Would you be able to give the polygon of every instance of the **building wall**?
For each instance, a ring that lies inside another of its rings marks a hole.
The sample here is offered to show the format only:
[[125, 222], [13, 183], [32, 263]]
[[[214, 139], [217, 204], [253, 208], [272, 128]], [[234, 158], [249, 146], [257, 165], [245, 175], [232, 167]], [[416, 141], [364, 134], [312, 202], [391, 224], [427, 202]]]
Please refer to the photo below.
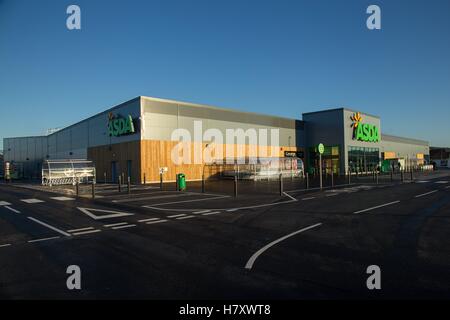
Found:
[[430, 153], [428, 143], [424, 141], [415, 140], [398, 137], [383, 135], [382, 137], [381, 152], [394, 152], [397, 158], [402, 158], [406, 160], [411, 159], [417, 159], [417, 155], [420, 154], [424, 155], [425, 158], [429, 157]]

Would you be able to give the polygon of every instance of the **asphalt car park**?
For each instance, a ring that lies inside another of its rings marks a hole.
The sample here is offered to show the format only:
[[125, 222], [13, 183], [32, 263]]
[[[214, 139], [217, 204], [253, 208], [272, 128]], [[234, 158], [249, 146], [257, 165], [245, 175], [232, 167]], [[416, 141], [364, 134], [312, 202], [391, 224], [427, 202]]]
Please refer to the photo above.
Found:
[[[397, 181], [378, 184], [365, 180], [324, 190], [285, 189], [284, 194], [254, 194], [254, 185], [240, 185], [241, 192], [237, 199], [225, 189], [222, 193], [211, 192], [211, 187], [205, 194], [189, 185], [187, 192], [177, 192], [168, 187], [161, 191], [157, 186], [136, 187], [131, 194], [115, 192], [114, 185], [97, 186], [100, 196], [94, 199], [24, 187], [0, 184], [0, 297], [5, 298], [150, 298], [176, 299], [239, 298], [329, 298], [450, 297], [450, 253], [446, 246], [450, 212], [450, 181], [448, 171], [424, 176], [402, 184]], [[79, 292], [66, 289], [66, 267], [73, 264], [79, 265], [83, 273], [83, 287]], [[380, 265], [383, 275], [382, 290], [374, 292], [366, 288], [367, 265]]]

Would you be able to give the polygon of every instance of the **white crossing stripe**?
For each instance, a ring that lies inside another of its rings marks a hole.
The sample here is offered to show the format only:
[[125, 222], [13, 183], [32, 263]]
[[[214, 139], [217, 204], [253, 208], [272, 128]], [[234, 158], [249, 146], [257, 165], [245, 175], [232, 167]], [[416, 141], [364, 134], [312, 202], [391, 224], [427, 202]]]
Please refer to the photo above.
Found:
[[11, 203], [3, 201], [0, 201], [0, 206], [7, 206], [11, 205]]
[[94, 227], [87, 227], [83, 228], [75, 229], [68, 230], [66, 231], [70, 233], [83, 231], [90, 230], [94, 229]]
[[95, 233], [101, 232], [101, 230], [95, 229], [96, 230], [92, 230], [80, 232], [73, 233], [73, 235], [78, 236], [76, 235], [81, 235]]
[[129, 225], [125, 225], [114, 227], [111, 228], [115, 230], [126, 228], [134, 227], [137, 225], [133, 224], [127, 224]]
[[75, 200], [74, 198], [64, 197], [51, 197], [51, 199], [61, 201], [71, 201]]
[[194, 214], [200, 214], [209, 212], [212, 210], [202, 210], [204, 211], [199, 211], [191, 212]]
[[21, 201], [29, 204], [40, 203], [45, 202], [42, 200], [36, 199], [32, 198], [34, 199], [22, 199]]
[[310, 197], [301, 199], [303, 201], [305, 201], [315, 199], [315, 197]]
[[107, 224], [103, 226], [105, 227], [112, 227], [124, 225], [128, 224], [128, 222], [119, 222], [121, 223]]
[[5, 247], [11, 246], [11, 244], [2, 244], [1, 243], [0, 248]]
[[434, 190], [423, 194], [416, 195], [415, 198], [418, 198], [428, 195], [438, 192], [438, 190]]
[[186, 216], [182, 217], [176, 218], [176, 220], [181, 220], [195, 218], [195, 216]]
[[448, 181], [438, 181], [434, 183], [438, 184], [447, 184], [450, 182]]
[[425, 180], [420, 180], [416, 181], [416, 183], [428, 183], [431, 181]]
[[178, 218], [179, 217], [186, 216], [186, 214], [179, 214], [175, 215], [171, 215], [167, 217], [169, 218]]
[[353, 213], [356, 214], [357, 214], [373, 210], [384, 207], [399, 203], [401, 201], [395, 201], [393, 202], [392, 202], [384, 204], [377, 206], [362, 210], [355, 212]]
[[150, 219], [146, 219], [138, 220], [138, 222], [145, 222], [159, 220], [159, 218], [148, 218]]
[[44, 238], [32, 240], [27, 241], [30, 243], [37, 242], [38, 242], [50, 240], [61, 238], [59, 236], [55, 236], [55, 237]]
[[214, 212], [210, 212], [202, 214], [203, 216], [214, 215], [220, 213], [220, 211], [216, 211]]
[[22, 213], [20, 211], [8, 206], [4, 206], [5, 208], [11, 211], [20, 214], [18, 213]]
[[168, 222], [168, 220], [158, 220], [156, 221], [152, 221], [145, 223], [148, 224], [154, 224]]

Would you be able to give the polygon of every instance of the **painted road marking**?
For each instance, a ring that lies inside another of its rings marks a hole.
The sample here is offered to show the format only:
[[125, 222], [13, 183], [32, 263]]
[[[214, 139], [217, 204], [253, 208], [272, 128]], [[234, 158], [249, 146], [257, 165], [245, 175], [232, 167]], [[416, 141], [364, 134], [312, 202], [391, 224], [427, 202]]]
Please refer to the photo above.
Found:
[[145, 224], [154, 224], [168, 222], [168, 220], [163, 220], [165, 219], [161, 220], [148, 222]]
[[200, 214], [209, 212], [212, 210], [203, 210], [201, 211], [196, 211], [192, 213], [194, 214]]
[[159, 220], [159, 218], [148, 218], [150, 219], [146, 219], [138, 220], [138, 222], [145, 222]]
[[425, 180], [420, 180], [416, 181], [416, 183], [428, 183], [431, 181]]
[[51, 197], [51, 199], [59, 201], [71, 201], [75, 200], [74, 198], [64, 197]]
[[238, 208], [234, 208], [232, 209], [228, 209], [225, 211], [230, 212], [234, 212], [240, 210]]
[[220, 213], [219, 211], [214, 211], [216, 212], [211, 212], [202, 214], [203, 216], [214, 215]]
[[42, 200], [37, 199], [31, 198], [33, 199], [22, 199], [21, 201], [29, 204], [40, 203], [45, 202]]
[[357, 214], [373, 210], [384, 207], [399, 203], [401, 201], [394, 201], [389, 203], [388, 203], [373, 207], [369, 208], [354, 212], [354, 214]]
[[83, 228], [75, 229], [67, 230], [67, 232], [71, 233], [76, 232], [85, 231], [94, 229], [94, 227], [87, 227]]
[[248, 270], [252, 269], [254, 263], [259, 256], [271, 247], [293, 236], [311, 229], [318, 227], [322, 225], [322, 223], [318, 223], [299, 230], [282, 237], [268, 244], [253, 254], [248, 261], [245, 266], [245, 269], [249, 269]]
[[40, 242], [45, 241], [56, 239], [61, 238], [58, 236], [53, 237], [43, 238], [39, 239], [29, 240], [28, 243]]
[[11, 203], [3, 201], [0, 201], [0, 206], [7, 206], [11, 205]]
[[174, 215], [166, 216], [169, 218], [175, 218], [179, 217], [186, 216], [186, 214], [176, 214], [178, 215]]
[[2, 244], [1, 243], [0, 248], [5, 247], [11, 246], [11, 244]]
[[[106, 210], [89, 208], [84, 208], [78, 207], [77, 209], [95, 220], [106, 219], [121, 217], [133, 215], [133, 213], [130, 213], [115, 211]], [[110, 213], [106, 215], [96, 215], [92, 212]]]
[[[162, 203], [152, 204], [151, 207], [157, 206], [168, 205], [182, 203], [195, 202], [204, 201], [221, 199], [231, 197], [229, 196], [216, 196], [218, 197], [213, 197], [200, 199], [186, 200], [182, 201], [166, 202]], [[151, 206], [142, 206], [145, 207], [149, 207]]]
[[73, 235], [77, 236], [80, 235], [95, 233], [101, 232], [101, 230], [95, 229], [96, 230], [92, 230], [80, 232], [73, 233]]
[[447, 184], [450, 182], [448, 181], [438, 181], [434, 183], [438, 184]]
[[423, 194], [416, 195], [415, 198], [418, 198], [428, 195], [438, 192], [438, 190], [434, 190]]
[[289, 193], [283, 192], [284, 195], [288, 197], [294, 201], [297, 201], [297, 199], [288, 194]]
[[325, 196], [327, 197], [331, 197], [339, 195], [338, 193], [332, 193], [334, 194], [329, 194]]
[[195, 218], [195, 216], [186, 216], [182, 217], [176, 218], [176, 220], [181, 220]]
[[69, 237], [72, 236], [68, 233], [64, 231], [50, 225], [32, 217], [26, 217], [29, 219], [39, 224], [48, 228], [65, 236]]
[[126, 225], [114, 227], [111, 229], [117, 230], [125, 228], [136, 227], [136, 225], [134, 224], [128, 224], [130, 225]]
[[122, 222], [118, 223], [108, 224], [104, 225], [104, 227], [111, 227], [120, 226], [128, 224], [128, 222]]
[[8, 206], [4, 206], [5, 208], [11, 211], [20, 214], [18, 213], [22, 213], [20, 211], [15, 209]]
[[303, 201], [311, 200], [317, 198], [315, 197], [309, 197], [301, 199]]
[[449, 189], [450, 187], [450, 186], [446, 186], [445, 189]]

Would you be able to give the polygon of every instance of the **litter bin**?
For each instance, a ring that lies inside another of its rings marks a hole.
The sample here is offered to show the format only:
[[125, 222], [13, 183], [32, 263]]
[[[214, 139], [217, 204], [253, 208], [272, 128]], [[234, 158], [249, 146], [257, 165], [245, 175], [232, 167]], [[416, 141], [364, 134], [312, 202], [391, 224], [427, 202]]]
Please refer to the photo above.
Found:
[[185, 175], [186, 174], [180, 173], [176, 175], [178, 176], [177, 177], [178, 191], [182, 191], [186, 190], [186, 186]]

